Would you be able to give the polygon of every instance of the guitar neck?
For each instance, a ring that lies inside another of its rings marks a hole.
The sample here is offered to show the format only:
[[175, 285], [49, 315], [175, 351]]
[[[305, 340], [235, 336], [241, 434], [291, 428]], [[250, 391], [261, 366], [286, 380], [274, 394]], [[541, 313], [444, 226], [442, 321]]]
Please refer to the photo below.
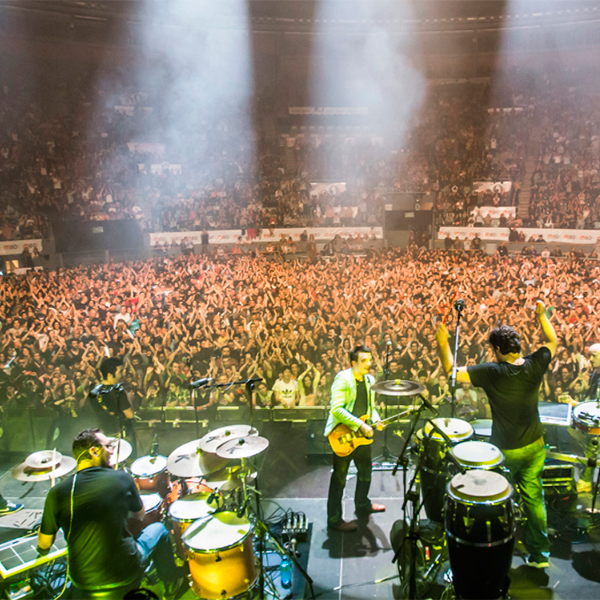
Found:
[[403, 417], [404, 416], [414, 411], [412, 407], [404, 411], [386, 419], [380, 421], [380, 425], [382, 425], [385, 427], [393, 422], [393, 421]]

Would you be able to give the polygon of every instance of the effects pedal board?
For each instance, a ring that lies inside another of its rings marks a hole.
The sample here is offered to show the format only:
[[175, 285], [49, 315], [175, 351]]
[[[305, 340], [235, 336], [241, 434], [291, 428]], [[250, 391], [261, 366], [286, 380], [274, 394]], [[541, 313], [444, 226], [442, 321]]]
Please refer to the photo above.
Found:
[[294, 513], [287, 516], [283, 524], [282, 534], [290, 536], [291, 538], [295, 538], [299, 543], [306, 541], [308, 536], [308, 529], [309, 525], [306, 517], [304, 514]]

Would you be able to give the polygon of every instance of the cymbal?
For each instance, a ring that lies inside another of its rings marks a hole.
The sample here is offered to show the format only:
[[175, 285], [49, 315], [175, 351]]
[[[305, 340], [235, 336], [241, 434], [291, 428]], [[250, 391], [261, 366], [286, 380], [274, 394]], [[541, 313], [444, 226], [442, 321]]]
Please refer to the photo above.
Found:
[[230, 491], [241, 488], [243, 483], [250, 484], [257, 478], [257, 472], [238, 466], [235, 467], [228, 467], [212, 474], [205, 478], [204, 483], [213, 490], [226, 491]]
[[26, 458], [25, 463], [28, 467], [34, 470], [42, 470], [51, 469], [53, 465], [55, 466], [61, 463], [63, 457], [61, 453], [53, 450], [44, 450], [42, 451], [34, 452]]
[[395, 379], [397, 380], [380, 381], [372, 386], [372, 390], [381, 395], [396, 396], [409, 396], [418, 394], [425, 390], [425, 386], [417, 382], [407, 380], [403, 380]]
[[269, 445], [269, 441], [265, 438], [258, 436], [251, 436], [249, 437], [241, 437], [237, 439], [233, 439], [223, 443], [217, 450], [216, 454], [221, 457], [231, 459], [235, 459], [248, 458], [256, 455], [264, 451]]
[[200, 440], [195, 440], [182, 445], [175, 449], [169, 456], [167, 460], [167, 470], [173, 475], [177, 477], [185, 478], [205, 476], [220, 470], [227, 466], [228, 460], [211, 453], [206, 453], [201, 450], [199, 446]]
[[15, 479], [25, 482], [35, 482], [46, 481], [64, 476], [72, 471], [76, 468], [77, 464], [75, 459], [67, 456], [63, 456], [60, 464], [53, 468], [36, 470], [31, 468], [24, 462], [14, 467], [11, 473]]
[[221, 427], [206, 434], [200, 439], [200, 449], [205, 452], [214, 453], [220, 445], [229, 440], [249, 436], [258, 436], [258, 431], [254, 428], [244, 424], [240, 425], [233, 425]]
[[107, 437], [113, 449], [113, 451], [109, 459], [109, 465], [113, 466], [120, 463], [125, 461], [132, 453], [132, 447], [130, 443], [126, 440], [114, 437]]

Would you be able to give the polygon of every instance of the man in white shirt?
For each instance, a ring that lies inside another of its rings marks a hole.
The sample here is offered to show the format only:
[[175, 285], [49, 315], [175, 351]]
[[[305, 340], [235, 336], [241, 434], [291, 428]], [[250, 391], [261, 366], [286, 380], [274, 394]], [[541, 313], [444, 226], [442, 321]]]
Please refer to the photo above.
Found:
[[276, 403], [287, 408], [293, 408], [297, 405], [299, 398], [299, 390], [297, 381], [292, 378], [290, 367], [285, 367], [282, 372], [279, 379], [275, 383], [272, 389], [275, 396]]

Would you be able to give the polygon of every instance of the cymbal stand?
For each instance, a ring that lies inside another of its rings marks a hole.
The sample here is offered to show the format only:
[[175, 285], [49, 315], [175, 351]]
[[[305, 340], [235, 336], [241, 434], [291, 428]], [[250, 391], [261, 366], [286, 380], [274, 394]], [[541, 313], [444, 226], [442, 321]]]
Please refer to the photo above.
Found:
[[[398, 548], [392, 560], [393, 563], [397, 561], [408, 539], [410, 543], [409, 582], [409, 592], [408, 596], [411, 600], [417, 598], [417, 591], [416, 587], [417, 579], [417, 565], [418, 543], [421, 539], [419, 524], [420, 520], [419, 514], [423, 504], [420, 500], [420, 487], [417, 481], [418, 476], [422, 468], [428, 445], [434, 430], [424, 437], [424, 444], [412, 478], [407, 489], [405, 487], [405, 498], [402, 506], [403, 514], [403, 521], [405, 528], [408, 521], [409, 525], [409, 530], [402, 543]], [[410, 511], [408, 505], [410, 501], [412, 509]]]
[[[398, 458], [390, 452], [388, 446], [388, 432], [387, 425], [383, 432], [383, 443], [382, 454], [372, 459], [373, 470], [380, 471], [389, 471], [395, 468], [390, 464]], [[384, 401], [384, 420], [388, 420], [388, 407], [387, 402]]]

